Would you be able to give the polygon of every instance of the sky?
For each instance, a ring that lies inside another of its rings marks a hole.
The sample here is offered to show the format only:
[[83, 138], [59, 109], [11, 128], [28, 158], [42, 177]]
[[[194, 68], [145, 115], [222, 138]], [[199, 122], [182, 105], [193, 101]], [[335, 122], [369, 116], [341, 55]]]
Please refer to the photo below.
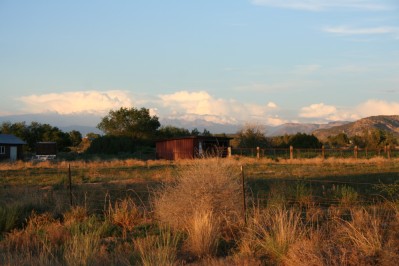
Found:
[[57, 1], [0, 0], [0, 116], [55, 113], [66, 116], [84, 114], [103, 116], [112, 110], [122, 107], [147, 108], [161, 119], [202, 120], [225, 124], [255, 123], [274, 126], [289, 122], [324, 123], [335, 121], [351, 121], [374, 115], [399, 115], [399, 2], [395, 0], [210, 0], [184, 1], [179, 0]]

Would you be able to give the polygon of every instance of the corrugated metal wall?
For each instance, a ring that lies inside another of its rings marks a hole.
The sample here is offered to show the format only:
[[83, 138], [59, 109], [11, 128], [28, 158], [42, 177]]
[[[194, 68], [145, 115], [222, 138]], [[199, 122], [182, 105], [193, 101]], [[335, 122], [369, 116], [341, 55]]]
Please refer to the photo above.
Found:
[[160, 141], [156, 143], [157, 158], [162, 159], [172, 160], [183, 159], [190, 159], [194, 157], [194, 139], [190, 138], [186, 139], [177, 139]]

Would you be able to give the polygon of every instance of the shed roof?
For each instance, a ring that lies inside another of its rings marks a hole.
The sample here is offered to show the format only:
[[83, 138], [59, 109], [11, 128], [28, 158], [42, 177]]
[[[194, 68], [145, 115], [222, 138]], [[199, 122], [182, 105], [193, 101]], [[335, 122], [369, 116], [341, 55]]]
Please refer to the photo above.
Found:
[[12, 144], [19, 145], [26, 144], [26, 142], [15, 136], [10, 134], [0, 134], [0, 144]]

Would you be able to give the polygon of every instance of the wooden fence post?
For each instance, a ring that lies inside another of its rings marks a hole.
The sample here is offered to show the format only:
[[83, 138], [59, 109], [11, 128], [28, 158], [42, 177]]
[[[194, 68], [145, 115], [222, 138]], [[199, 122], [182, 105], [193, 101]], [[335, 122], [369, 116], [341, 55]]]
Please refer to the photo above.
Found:
[[294, 156], [293, 152], [294, 150], [293, 146], [290, 146], [290, 159], [291, 161], [294, 157]]
[[354, 156], [356, 160], [358, 157], [358, 146], [355, 146], [354, 149]]
[[69, 189], [70, 199], [70, 203], [71, 207], [73, 206], [72, 193], [72, 181], [71, 170], [70, 163], [68, 169], [69, 185]]
[[228, 154], [228, 158], [231, 158], [232, 154], [232, 150], [231, 147], [229, 147], [227, 148]]
[[257, 152], [257, 159], [260, 159], [260, 148], [258, 147], [256, 148]]
[[245, 177], [243, 167], [241, 164], [241, 169], [242, 183], [243, 199], [243, 215], [245, 224], [247, 224], [246, 207], [246, 201], [245, 184]]

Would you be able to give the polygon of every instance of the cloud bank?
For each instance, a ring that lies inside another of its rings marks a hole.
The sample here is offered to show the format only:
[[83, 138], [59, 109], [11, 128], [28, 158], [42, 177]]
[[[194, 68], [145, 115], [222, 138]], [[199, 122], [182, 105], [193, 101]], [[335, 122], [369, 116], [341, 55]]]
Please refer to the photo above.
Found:
[[83, 113], [103, 116], [111, 109], [115, 110], [121, 107], [145, 107], [150, 109], [152, 115], [156, 115], [162, 119], [175, 119], [193, 121], [199, 119], [215, 123], [236, 125], [251, 122], [274, 126], [289, 122], [301, 122], [326, 123], [332, 121], [351, 121], [374, 115], [394, 115], [399, 113], [399, 102], [390, 102], [372, 98], [353, 107], [341, 107], [323, 103], [315, 103], [299, 108], [294, 116], [290, 112], [272, 101], [267, 101], [263, 104], [245, 103], [233, 99], [217, 98], [205, 91], [179, 91], [172, 93], [159, 95], [151, 97], [147, 96], [139, 97], [135, 96], [134, 102], [131, 94], [124, 91], [114, 90], [112, 91], [80, 91], [26, 96], [19, 98], [23, 109], [27, 113], [38, 113], [55, 112], [63, 115], [67, 115]]
[[111, 109], [115, 109], [117, 108], [131, 106], [132, 102], [127, 92], [117, 90], [107, 91], [103, 92], [95, 91], [82, 91], [58, 93], [54, 93], [38, 95], [31, 95], [18, 98], [24, 105], [23, 111], [33, 113], [55, 112], [61, 114], [72, 114], [86, 112], [84, 113], [97, 114], [102, 114], [107, 112]]

